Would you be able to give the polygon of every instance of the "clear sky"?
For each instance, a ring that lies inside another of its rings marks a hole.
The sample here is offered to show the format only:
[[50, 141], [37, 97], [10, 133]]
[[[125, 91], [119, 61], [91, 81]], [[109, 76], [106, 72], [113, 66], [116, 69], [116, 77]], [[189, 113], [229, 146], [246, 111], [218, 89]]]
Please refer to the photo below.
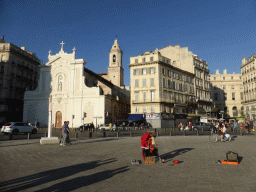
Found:
[[200, 58], [208, 62], [210, 73], [215, 73], [215, 69], [220, 69], [221, 74], [223, 69], [227, 69], [229, 73], [240, 73], [241, 59], [244, 57], [248, 58], [256, 52], [256, 0], [135, 0], [74, 0], [70, 1], [66, 0], [0, 0], [0, 36], [4, 35], [6, 42], [10, 42], [19, 47], [26, 46], [28, 52], [35, 52], [38, 58], [43, 62], [47, 62], [48, 51], [52, 49], [52, 54], [59, 52], [61, 47], [60, 42], [64, 41], [64, 51], [70, 53], [75, 46], [78, 60], [82, 58], [87, 62], [86, 67], [96, 73], [107, 72], [108, 62], [108, 53], [112, 46], [116, 35], [120, 46], [123, 52], [123, 64], [126, 86], [130, 86], [130, 71], [128, 65], [132, 56], [138, 56], [141, 52], [178, 44], [182, 47], [186, 47]]

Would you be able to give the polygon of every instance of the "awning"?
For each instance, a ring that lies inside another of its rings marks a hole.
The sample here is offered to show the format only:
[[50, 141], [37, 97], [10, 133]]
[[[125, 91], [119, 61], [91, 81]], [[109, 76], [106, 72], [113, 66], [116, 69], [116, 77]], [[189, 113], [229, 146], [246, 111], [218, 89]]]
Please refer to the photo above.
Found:
[[219, 107], [215, 107], [211, 109], [213, 110], [210, 112], [217, 112], [221, 109]]
[[196, 114], [187, 114], [188, 117], [200, 117], [202, 115]]
[[126, 119], [130, 121], [135, 121], [144, 120], [144, 114], [129, 114], [129, 117]]

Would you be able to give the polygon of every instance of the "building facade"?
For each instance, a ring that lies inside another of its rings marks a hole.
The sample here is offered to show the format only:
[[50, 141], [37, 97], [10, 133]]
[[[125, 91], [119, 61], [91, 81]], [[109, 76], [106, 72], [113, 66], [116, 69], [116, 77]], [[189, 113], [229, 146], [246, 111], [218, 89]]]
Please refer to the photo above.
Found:
[[244, 106], [244, 114], [245, 114], [247, 119], [256, 119], [256, 67], [256, 54], [253, 55], [247, 59], [244, 57], [242, 60], [242, 64], [241, 68], [242, 78], [244, 90], [244, 97], [242, 103]]
[[238, 117], [242, 115], [243, 107], [242, 103], [244, 95], [243, 90], [242, 75], [233, 73], [234, 74], [227, 74], [227, 70], [225, 69], [221, 75], [218, 70], [216, 70], [216, 74], [210, 74], [209, 77], [210, 82], [211, 86], [211, 98], [213, 99], [213, 103], [214, 107], [218, 113], [220, 118], [222, 118], [222, 114], [223, 114], [223, 118], [228, 117]]
[[145, 54], [130, 58], [130, 64], [128, 65], [130, 68], [131, 94], [131, 114], [162, 113], [194, 113], [194, 103], [195, 97], [193, 81], [194, 83], [194, 74], [190, 72], [182, 70], [172, 65], [171, 64], [172, 60], [166, 57], [162, 56], [158, 49], [153, 52], [145, 52]]
[[[106, 123], [114, 122], [118, 118], [126, 118], [126, 117], [130, 111], [130, 94], [129, 87], [120, 86], [123, 82], [123, 75], [117, 73], [118, 70], [122, 72], [122, 63], [117, 64], [113, 62], [109, 63], [110, 72], [103, 74], [97, 74], [83, 66], [87, 63], [82, 59], [76, 59], [76, 49], [74, 48], [72, 53], [66, 53], [63, 49], [63, 42], [60, 52], [53, 56], [49, 51], [48, 62], [40, 66], [40, 77], [39, 84], [36, 90], [26, 92], [24, 107], [24, 121], [28, 121], [33, 123], [36, 118], [41, 126], [47, 126], [50, 118], [54, 127], [61, 127], [64, 121], [70, 121], [70, 127], [77, 127], [86, 123], [94, 123], [95, 126]], [[120, 52], [120, 48], [116, 50], [116, 57]], [[116, 39], [113, 46], [119, 46]], [[121, 60], [117, 57], [116, 62]]]
[[180, 69], [191, 73], [195, 75], [193, 82], [194, 88], [195, 103], [196, 103], [195, 109], [195, 113], [200, 115], [202, 117], [209, 117], [211, 112], [212, 104], [212, 100], [210, 97], [210, 86], [208, 78], [209, 73], [208, 66], [207, 62], [201, 59], [190, 51], [189, 52], [188, 47], [181, 47], [178, 45], [174, 46], [168, 46], [164, 48], [159, 50], [162, 56], [163, 56], [173, 61], [169, 64]]
[[10, 121], [22, 121], [23, 113], [23, 104], [24, 94], [26, 90], [33, 90], [37, 87], [39, 70], [40, 60], [31, 52], [27, 52], [25, 47], [20, 48], [10, 43], [5, 42], [3, 36], [0, 41], [0, 103], [0, 124]]

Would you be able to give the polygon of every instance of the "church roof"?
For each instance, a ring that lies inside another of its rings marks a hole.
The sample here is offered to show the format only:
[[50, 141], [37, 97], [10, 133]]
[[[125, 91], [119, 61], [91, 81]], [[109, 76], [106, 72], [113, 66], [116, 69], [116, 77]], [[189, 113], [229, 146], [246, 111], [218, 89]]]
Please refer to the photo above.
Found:
[[114, 85], [114, 84], [101, 76], [88, 69], [84, 67], [84, 71], [95, 77], [100, 81], [105, 84], [111, 87], [115, 86]]

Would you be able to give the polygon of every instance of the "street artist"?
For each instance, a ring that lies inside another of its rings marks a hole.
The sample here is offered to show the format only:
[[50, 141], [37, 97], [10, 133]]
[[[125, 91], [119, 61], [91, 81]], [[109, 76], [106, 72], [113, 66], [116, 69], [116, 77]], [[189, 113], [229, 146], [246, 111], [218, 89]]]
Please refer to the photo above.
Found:
[[154, 136], [150, 133], [146, 132], [148, 133], [143, 134], [141, 138], [141, 145], [142, 153], [142, 157], [145, 161], [146, 156], [153, 156], [155, 153], [155, 156], [158, 156], [157, 151], [154, 146], [155, 142], [154, 141]]

